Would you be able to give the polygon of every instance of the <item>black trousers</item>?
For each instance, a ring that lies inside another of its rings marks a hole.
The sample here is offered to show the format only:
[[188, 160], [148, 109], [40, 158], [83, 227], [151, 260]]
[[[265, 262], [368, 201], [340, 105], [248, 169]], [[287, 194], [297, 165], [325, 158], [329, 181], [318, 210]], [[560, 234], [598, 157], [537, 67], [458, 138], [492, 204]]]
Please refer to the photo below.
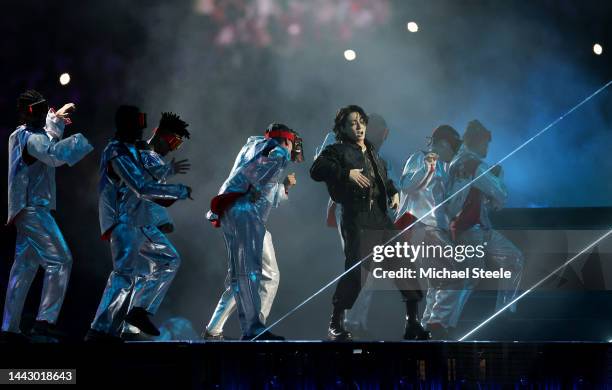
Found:
[[[396, 233], [394, 226], [390, 218], [378, 205], [374, 204], [371, 210], [355, 210], [343, 205], [342, 213], [341, 232], [344, 242], [345, 264], [345, 271], [353, 266], [371, 252], [374, 246], [383, 244]], [[352, 270], [339, 281], [333, 297], [334, 310], [351, 309], [362, 288], [362, 271], [370, 272], [373, 262], [371, 257]], [[393, 279], [396, 286], [405, 301], [417, 301], [421, 299], [423, 294], [417, 281], [408, 279], [399, 279]], [[389, 262], [381, 262], [382, 265]]]

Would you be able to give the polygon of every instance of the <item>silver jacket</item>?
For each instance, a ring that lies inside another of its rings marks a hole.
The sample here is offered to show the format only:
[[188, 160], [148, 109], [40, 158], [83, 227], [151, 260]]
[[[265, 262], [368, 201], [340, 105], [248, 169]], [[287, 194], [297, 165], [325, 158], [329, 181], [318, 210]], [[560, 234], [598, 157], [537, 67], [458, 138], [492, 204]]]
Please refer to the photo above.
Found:
[[[15, 216], [24, 208], [28, 206], [37, 206], [52, 209], [56, 209], [56, 195], [55, 168], [64, 164], [72, 166], [93, 150], [93, 148], [82, 134], [78, 133], [62, 139], [65, 125], [63, 119], [55, 115], [53, 111], [49, 111], [46, 120], [46, 125], [44, 129], [37, 129], [21, 125], [9, 136], [8, 210], [8, 217], [7, 224], [12, 222]], [[27, 155], [37, 159], [29, 165], [26, 163]]]
[[[166, 163], [160, 155], [154, 151], [149, 149], [140, 150], [141, 160], [146, 170], [146, 172], [153, 176], [159, 183], [165, 184], [167, 179], [172, 176], [174, 172], [171, 165]], [[151, 219], [151, 223], [158, 227], [164, 225], [175, 225], [166, 208], [154, 202], [146, 202], [145, 204]]]
[[398, 218], [402, 217], [405, 213], [409, 213], [418, 219], [424, 216], [420, 222], [426, 225], [436, 227], [447, 230], [449, 226], [449, 220], [444, 205], [438, 208], [432, 213], [425, 216], [428, 212], [443, 202], [446, 196], [449, 178], [446, 163], [442, 163], [438, 160], [435, 170], [432, 174], [428, 174], [428, 170], [425, 160], [426, 152], [420, 152], [412, 154], [408, 159], [403, 170], [399, 186], [401, 194], [400, 207], [397, 216]]
[[156, 201], [168, 206], [178, 199], [185, 199], [188, 195], [188, 188], [181, 184], [166, 184], [160, 183], [145, 170], [140, 158], [138, 149], [132, 144], [112, 140], [105, 149], [102, 155], [100, 167], [99, 200], [99, 220], [102, 236], [106, 238], [113, 227], [120, 223], [136, 226], [152, 225], [153, 221], [147, 207], [147, 201]]
[[[271, 209], [278, 206], [279, 202], [287, 198], [284, 185], [280, 183], [282, 174], [290, 160], [290, 154], [273, 139], [268, 139], [262, 136], [250, 136], [238, 155], [230, 173], [217, 194], [238, 193], [249, 194], [255, 201], [249, 206], [264, 224], [267, 220]], [[210, 210], [207, 215], [208, 220], [213, 220], [219, 218]]]
[[[490, 211], [502, 208], [507, 200], [507, 190], [503, 180], [503, 175], [495, 176], [492, 172], [488, 172], [448, 201], [447, 206], [447, 211], [451, 219], [459, 214], [462, 209], [469, 192], [470, 187], [474, 186], [483, 193], [480, 211], [480, 223], [482, 228], [491, 229], [491, 224], [489, 216]], [[450, 183], [448, 195], [450, 196], [460, 190], [474, 178], [478, 177], [489, 168], [488, 164], [482, 160], [482, 157], [469, 149], [466, 145], [462, 145], [459, 151], [449, 166]], [[457, 173], [461, 168], [462, 164], [471, 159], [480, 161], [472, 178], [459, 177]]]

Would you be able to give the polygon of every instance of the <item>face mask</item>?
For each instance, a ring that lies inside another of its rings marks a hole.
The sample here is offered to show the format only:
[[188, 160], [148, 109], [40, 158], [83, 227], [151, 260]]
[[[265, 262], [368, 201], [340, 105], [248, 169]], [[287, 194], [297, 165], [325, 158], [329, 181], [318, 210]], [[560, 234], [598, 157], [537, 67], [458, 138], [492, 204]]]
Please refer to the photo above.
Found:
[[[177, 135], [175, 134], [164, 133], [159, 137], [162, 139], [168, 144], [171, 150], [172, 151], [176, 151], [183, 143], [183, 139]], [[155, 131], [157, 132], [157, 128]]]

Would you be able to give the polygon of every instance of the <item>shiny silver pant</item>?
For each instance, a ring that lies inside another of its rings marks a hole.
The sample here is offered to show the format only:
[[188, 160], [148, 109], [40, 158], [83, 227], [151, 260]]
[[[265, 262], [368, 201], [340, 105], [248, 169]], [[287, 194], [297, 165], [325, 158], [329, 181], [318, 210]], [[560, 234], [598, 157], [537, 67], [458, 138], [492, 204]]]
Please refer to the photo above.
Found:
[[[267, 230], [264, 236], [262, 255], [262, 274], [260, 288], [260, 298], [261, 304], [260, 319], [263, 324], [265, 324], [272, 306], [278, 288], [280, 275], [277, 263], [271, 235]], [[231, 285], [231, 272], [228, 268], [228, 273], [225, 282], [225, 289], [220, 298], [213, 314], [206, 328], [209, 334], [217, 336], [222, 334], [225, 323], [231, 315], [236, 309], [236, 300]]]
[[266, 230], [264, 223], [259, 217], [251, 202], [238, 200], [232, 207], [227, 209], [221, 218], [221, 225], [223, 232], [229, 260], [230, 280], [230, 285], [234, 293], [242, 335], [246, 337], [252, 337], [262, 332], [266, 328], [260, 317], [262, 309], [260, 290], [262, 275], [262, 258], [264, 238]]
[[[456, 304], [465, 294], [466, 281], [429, 281], [429, 284], [426, 295], [426, 304], [421, 321], [422, 325], [427, 328], [432, 324], [440, 324], [443, 328], [455, 327], [460, 317], [462, 307]], [[417, 245], [423, 242], [427, 245], [439, 245], [443, 247], [452, 244], [448, 231], [435, 227], [417, 223], [412, 229], [412, 241], [413, 245]], [[458, 268], [460, 264], [448, 259], [426, 259], [425, 262], [421, 262], [420, 267], [429, 267], [453, 269]]]
[[45, 271], [41, 300], [37, 317], [37, 321], [46, 321], [52, 324], [56, 323], [65, 296], [72, 264], [72, 256], [60, 230], [49, 210], [41, 207], [27, 207], [20, 212], [14, 220], [17, 232], [15, 255], [14, 263], [11, 269], [6, 297], [2, 327], [2, 331], [21, 332], [19, 328], [23, 306], [31, 284], [40, 265]]
[[165, 235], [157, 227], [150, 225], [142, 227], [137, 227], [124, 224], [119, 224], [113, 229], [110, 240], [113, 263], [113, 270], [110, 275], [94, 319], [90, 328], [106, 333], [115, 334], [121, 321], [117, 318], [125, 303], [129, 299], [128, 312], [131, 308], [139, 307], [144, 309], [151, 314], [155, 314], [167, 292], [175, 276], [181, 261], [178, 253], [175, 248]]
[[[521, 251], [509, 240], [500, 233], [494, 230], [486, 229], [487, 230], [476, 227], [459, 235], [457, 239], [457, 244], [468, 245], [481, 245], [486, 242], [484, 264], [488, 269], [497, 269], [501, 267], [512, 272], [512, 277], [508, 279], [501, 279], [499, 284], [495, 311], [499, 310], [516, 298], [522, 277], [524, 266], [524, 257]], [[460, 314], [463, 308], [476, 285], [468, 283], [463, 293], [456, 303]], [[508, 309], [513, 312], [516, 312], [516, 303]]]

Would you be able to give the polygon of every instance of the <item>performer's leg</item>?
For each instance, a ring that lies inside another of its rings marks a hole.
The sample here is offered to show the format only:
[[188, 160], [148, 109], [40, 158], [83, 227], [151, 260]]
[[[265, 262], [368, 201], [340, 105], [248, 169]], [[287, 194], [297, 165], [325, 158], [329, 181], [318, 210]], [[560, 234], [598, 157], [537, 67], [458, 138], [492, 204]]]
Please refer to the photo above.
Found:
[[225, 282], [225, 288], [220, 298], [213, 314], [206, 328], [206, 332], [213, 337], [222, 335], [223, 333], [224, 326], [227, 320], [236, 309], [236, 302], [231, 285], [231, 276], [229, 268], [228, 271]]
[[266, 328], [260, 319], [261, 308], [260, 289], [262, 269], [262, 258], [263, 242], [266, 229], [255, 213], [235, 206], [226, 211], [221, 222], [228, 251], [232, 276], [231, 284], [235, 295], [242, 333], [244, 338], [252, 337], [262, 332]]
[[262, 276], [260, 288], [261, 302], [261, 309], [260, 320], [265, 324], [268, 317], [277, 292], [280, 280], [280, 275], [271, 234], [267, 230], [264, 236], [262, 255]]
[[[426, 308], [427, 318], [424, 317], [422, 321], [423, 326], [432, 331], [435, 337], [445, 335], [446, 338], [448, 330], [456, 326], [460, 313], [456, 312], [457, 308], [457, 304], [462, 295], [466, 283], [462, 280], [436, 280], [429, 280], [430, 287], [426, 299], [427, 304]], [[446, 231], [433, 227], [428, 226], [424, 228], [424, 242], [430, 245], [440, 246], [442, 248], [452, 245], [449, 235]], [[439, 269], [444, 268], [451, 270], [459, 268], [460, 264], [453, 259], [439, 258], [427, 259], [429, 265]]]
[[17, 236], [14, 262], [11, 269], [10, 273], [5, 301], [3, 317], [2, 330], [7, 332], [20, 333], [20, 324], [23, 307], [31, 284], [36, 274], [39, 264], [36, 253], [30, 245], [27, 237], [24, 233], [22, 226], [28, 221], [21, 221], [21, 214], [16, 217], [15, 223], [17, 228]]
[[[361, 289], [361, 265], [353, 269], [339, 280], [333, 298], [334, 311], [343, 311], [347, 309], [351, 309]], [[362, 245], [361, 240], [361, 229], [357, 218], [348, 219], [343, 219], [341, 227], [344, 244], [345, 264], [345, 271], [361, 260], [360, 254]]]
[[36, 320], [39, 321], [45, 321], [50, 324], [55, 324], [62, 306], [67, 288], [72, 265], [72, 255], [65, 241], [61, 232], [54, 219], [48, 211], [38, 209], [41, 223], [39, 234], [29, 236], [41, 262], [42, 266], [45, 270], [41, 300], [38, 314]]
[[151, 314], [155, 314], [164, 298], [176, 274], [181, 262], [180, 256], [172, 244], [165, 235], [156, 226], [146, 226], [141, 228], [146, 238], [139, 250], [139, 254], [146, 262], [149, 268], [147, 273], [137, 278], [129, 307], [130, 311], [133, 308], [141, 308]]
[[[522, 277], [524, 265], [524, 258], [522, 252], [509, 240], [500, 233], [491, 229], [486, 249], [487, 257], [487, 267], [497, 269], [502, 267], [506, 270], [510, 270], [512, 277], [508, 279], [502, 279], [500, 280], [496, 306], [496, 311], [499, 310], [516, 298]], [[508, 309], [512, 312], [516, 312], [516, 304], [514, 304]]]
[[138, 250], [144, 238], [139, 228], [123, 224], [119, 224], [114, 229], [111, 236], [111, 250], [113, 261], [113, 270], [110, 275], [100, 303], [93, 321], [90, 327], [99, 332], [110, 334], [114, 334], [118, 325], [116, 320], [119, 313], [132, 292], [135, 280], [135, 267], [137, 266]]

